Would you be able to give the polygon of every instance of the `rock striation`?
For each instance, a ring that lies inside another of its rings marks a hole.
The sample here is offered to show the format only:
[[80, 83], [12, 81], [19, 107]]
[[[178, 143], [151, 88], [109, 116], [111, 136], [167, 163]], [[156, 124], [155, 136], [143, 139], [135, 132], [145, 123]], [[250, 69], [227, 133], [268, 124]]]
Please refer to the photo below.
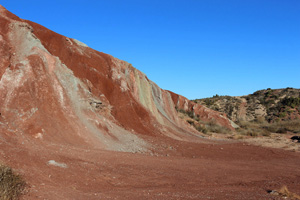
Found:
[[144, 138], [160, 136], [181, 140], [186, 140], [192, 137], [196, 137], [199, 133], [178, 117], [177, 107], [187, 110], [191, 110], [203, 120], [213, 119], [223, 126], [233, 129], [232, 125], [225, 115], [194, 103], [183, 97], [174, 93], [161, 89], [144, 74], [128, 63], [112, 56], [92, 49], [80, 41], [63, 36], [33, 22], [21, 19], [0, 6], [0, 133], [3, 140], [7, 142], [11, 141], [27, 145], [48, 143], [55, 144], [64, 144], [119, 151], [128, 151], [132, 152], [145, 151], [152, 145]]

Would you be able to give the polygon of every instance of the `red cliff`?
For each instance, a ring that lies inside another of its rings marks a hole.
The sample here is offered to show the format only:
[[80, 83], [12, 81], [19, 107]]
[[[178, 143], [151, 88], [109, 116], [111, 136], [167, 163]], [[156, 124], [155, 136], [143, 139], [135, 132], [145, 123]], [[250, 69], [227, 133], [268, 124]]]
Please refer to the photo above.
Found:
[[181, 96], [161, 89], [141, 72], [136, 69], [126, 62], [92, 49], [79, 41], [58, 34], [36, 23], [21, 19], [1, 7], [0, 21], [1, 25], [0, 32], [0, 60], [0, 110], [1, 114], [0, 127], [7, 134], [13, 134], [18, 138], [29, 142], [44, 141], [58, 143], [67, 143], [71, 145], [91, 145], [98, 148], [121, 151], [147, 151], [148, 143], [143, 139], [143, 135], [152, 136], [162, 135], [181, 140], [196, 132], [177, 116], [176, 106], [191, 110], [205, 120], [213, 119], [223, 126], [233, 129], [226, 116], [194, 103]]

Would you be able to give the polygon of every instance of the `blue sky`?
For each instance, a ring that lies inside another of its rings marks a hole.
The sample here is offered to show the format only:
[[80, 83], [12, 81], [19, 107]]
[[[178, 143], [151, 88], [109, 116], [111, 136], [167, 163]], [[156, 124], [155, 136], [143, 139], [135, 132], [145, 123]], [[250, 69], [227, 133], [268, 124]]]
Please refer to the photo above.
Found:
[[10, 11], [22, 18], [36, 22], [54, 31], [66, 36], [80, 40], [96, 50], [110, 54], [120, 59], [125, 60], [144, 73], [162, 88], [178, 93], [190, 99], [209, 97], [216, 94], [237, 96], [249, 94], [259, 89], [292, 87], [300, 89], [300, 0], [294, 0], [154, 0], [96, 0], [84, 1], [54, 0], [50, 1], [30, 0], [24, 1], [2, 0], [1, 4]]

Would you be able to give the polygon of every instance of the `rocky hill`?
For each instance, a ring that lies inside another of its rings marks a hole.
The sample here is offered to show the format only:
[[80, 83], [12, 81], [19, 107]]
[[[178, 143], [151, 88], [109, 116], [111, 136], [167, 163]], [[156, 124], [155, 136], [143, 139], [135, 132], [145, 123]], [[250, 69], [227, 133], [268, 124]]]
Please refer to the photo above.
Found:
[[224, 113], [232, 120], [236, 122], [242, 121], [265, 120], [271, 122], [282, 120], [291, 120], [295, 119], [300, 118], [300, 89], [288, 88], [283, 89], [271, 89], [261, 90], [257, 91], [252, 94], [238, 97], [224, 96], [219, 96], [217, 95], [211, 98], [199, 99], [193, 100], [196, 102], [207, 107], [220, 112]]
[[197, 103], [205, 106], [212, 109], [226, 114], [230, 119], [238, 124], [242, 124], [245, 122], [263, 123], [267, 126], [274, 125], [281, 123], [281, 125], [286, 122], [294, 121], [298, 121], [300, 118], [300, 89], [291, 88], [279, 89], [270, 89], [260, 90], [248, 95], [236, 97], [215, 95], [214, 97], [202, 99], [197, 99], [193, 101]]

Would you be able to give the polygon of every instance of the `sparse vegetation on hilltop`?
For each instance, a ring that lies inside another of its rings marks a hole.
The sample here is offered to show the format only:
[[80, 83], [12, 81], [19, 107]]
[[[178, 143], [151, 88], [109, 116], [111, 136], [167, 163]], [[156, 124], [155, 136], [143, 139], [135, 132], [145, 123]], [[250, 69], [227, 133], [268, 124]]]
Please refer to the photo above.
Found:
[[225, 113], [229, 118], [240, 126], [237, 130], [241, 135], [255, 136], [262, 135], [267, 136], [271, 133], [284, 133], [289, 132], [296, 133], [300, 133], [300, 89], [297, 89], [288, 87], [284, 89], [269, 89], [256, 91], [252, 94], [238, 97], [224, 96], [216, 95], [210, 98], [192, 100], [196, 103], [198, 103], [216, 111]]

